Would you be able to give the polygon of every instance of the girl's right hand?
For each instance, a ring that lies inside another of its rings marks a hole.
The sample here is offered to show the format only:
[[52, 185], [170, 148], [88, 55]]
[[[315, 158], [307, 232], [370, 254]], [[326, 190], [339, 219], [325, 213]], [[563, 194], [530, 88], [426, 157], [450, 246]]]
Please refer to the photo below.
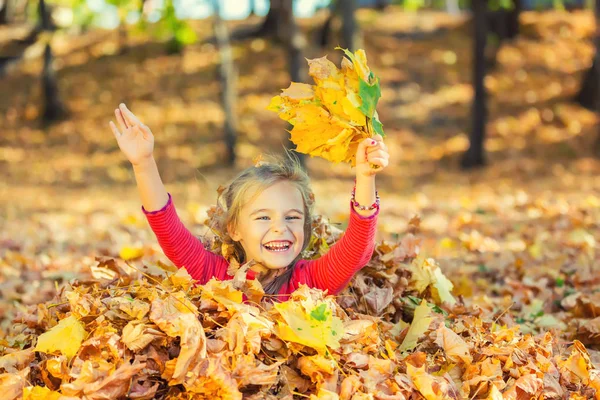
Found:
[[152, 132], [146, 125], [142, 124], [136, 116], [121, 102], [118, 109], [115, 109], [115, 115], [120, 128], [120, 131], [111, 120], [109, 124], [118, 143], [119, 147], [133, 165], [139, 165], [152, 158], [154, 145], [154, 138]]

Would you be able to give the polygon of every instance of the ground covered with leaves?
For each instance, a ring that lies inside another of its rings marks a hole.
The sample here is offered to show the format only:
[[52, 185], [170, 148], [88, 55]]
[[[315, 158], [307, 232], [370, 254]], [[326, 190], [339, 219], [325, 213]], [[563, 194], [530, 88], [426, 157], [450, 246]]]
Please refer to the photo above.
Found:
[[[359, 13], [370, 67], [381, 77], [382, 97], [378, 108], [393, 164], [377, 180], [382, 201], [377, 252], [345, 293], [334, 299], [304, 288], [282, 306], [259, 302], [260, 289], [238, 281], [193, 288], [184, 274], [171, 271], [144, 219], [130, 171], [107, 126], [115, 105], [124, 100], [153, 130], [157, 139], [156, 162], [185, 222], [197, 236], [207, 236], [206, 212], [216, 199], [216, 189], [263, 152], [280, 151], [284, 125], [266, 108], [271, 98], [289, 84], [283, 50], [261, 39], [236, 43], [234, 54], [239, 67], [240, 157], [235, 168], [221, 166], [225, 148], [218, 135], [222, 121], [215, 70], [218, 55], [212, 45], [194, 45], [182, 55], [166, 55], [163, 45], [133, 36], [129, 52], [118, 54], [117, 33], [92, 32], [77, 38], [57, 38], [59, 87], [71, 113], [66, 120], [47, 128], [36, 121], [40, 113], [40, 61], [34, 57], [0, 81], [0, 117], [3, 128], [0, 149], [0, 387], [13, 398], [154, 398], [270, 398], [474, 398], [600, 398], [598, 374], [600, 339], [599, 245], [600, 231], [600, 164], [592, 156], [596, 116], [571, 103], [583, 71], [591, 62], [592, 13], [525, 13], [522, 22], [524, 35], [500, 49], [497, 65], [485, 82], [491, 93], [488, 150], [490, 167], [468, 174], [457, 169], [470, 121], [470, 37], [464, 21], [437, 14], [379, 14], [367, 11]], [[315, 230], [330, 245], [347, 218], [352, 171], [346, 166], [311, 158], [308, 165], [320, 214], [327, 215], [332, 226]], [[337, 52], [310, 47], [305, 57], [335, 56]], [[319, 17], [301, 22], [309, 36]], [[55, 339], [67, 333], [74, 339], [68, 343]], [[253, 302], [241, 305], [242, 292]], [[211, 34], [200, 24], [197, 31]]]

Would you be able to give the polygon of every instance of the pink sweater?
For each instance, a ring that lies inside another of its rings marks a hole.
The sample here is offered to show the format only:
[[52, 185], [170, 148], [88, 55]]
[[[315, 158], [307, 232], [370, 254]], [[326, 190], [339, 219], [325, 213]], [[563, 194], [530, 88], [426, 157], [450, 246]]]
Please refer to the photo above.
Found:
[[[279, 293], [279, 300], [286, 300], [293, 291], [302, 283], [310, 287], [327, 290], [329, 294], [337, 294], [343, 290], [357, 271], [366, 265], [371, 257], [374, 249], [378, 209], [373, 216], [365, 217], [358, 214], [351, 205], [348, 228], [340, 240], [332, 246], [327, 254], [315, 260], [301, 260], [297, 262], [289, 282], [283, 285]], [[197, 280], [199, 284], [204, 284], [214, 277], [221, 280], [233, 279], [227, 274], [228, 264], [223, 257], [205, 249], [201, 241], [193, 235], [183, 224], [178, 216], [170, 194], [169, 200], [161, 210], [147, 212], [142, 205], [142, 209], [165, 254], [178, 268], [185, 267], [193, 279]], [[247, 279], [254, 279], [256, 274], [252, 271], [248, 271]]]

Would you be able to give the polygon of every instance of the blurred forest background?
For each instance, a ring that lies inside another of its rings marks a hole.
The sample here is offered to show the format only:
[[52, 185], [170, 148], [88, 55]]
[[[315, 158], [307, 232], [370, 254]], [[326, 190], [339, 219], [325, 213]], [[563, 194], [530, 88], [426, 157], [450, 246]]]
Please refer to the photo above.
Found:
[[[382, 202], [379, 239], [395, 240], [404, 236], [414, 215], [420, 215], [421, 251], [436, 257], [458, 295], [507, 294], [490, 287], [503, 287], [526, 304], [532, 295], [568, 296], [583, 282], [598, 284], [600, 221], [600, 138], [598, 122], [600, 88], [598, 60], [600, 3], [523, 0], [335, 0], [220, 0], [0, 0], [0, 327], [8, 328], [13, 309], [51, 299], [59, 284], [85, 275], [98, 256], [118, 257], [150, 265], [156, 260], [165, 260], [143, 216], [131, 169], [107, 126], [122, 101], [152, 129], [156, 138], [155, 155], [164, 181], [188, 227], [197, 235], [205, 234], [206, 209], [216, 201], [216, 190], [262, 153], [278, 153], [287, 145], [286, 124], [266, 108], [271, 98], [292, 81], [308, 82], [306, 59], [326, 55], [339, 66], [342, 54], [334, 47], [365, 48], [370, 68], [381, 78], [382, 94], [378, 109], [392, 157], [390, 166], [377, 179]], [[318, 212], [343, 225], [347, 217], [353, 173], [350, 167], [311, 158], [304, 160], [315, 190]], [[523, 320], [540, 316], [538, 309], [528, 311]], [[557, 305], [541, 303], [547, 312], [557, 312]]]

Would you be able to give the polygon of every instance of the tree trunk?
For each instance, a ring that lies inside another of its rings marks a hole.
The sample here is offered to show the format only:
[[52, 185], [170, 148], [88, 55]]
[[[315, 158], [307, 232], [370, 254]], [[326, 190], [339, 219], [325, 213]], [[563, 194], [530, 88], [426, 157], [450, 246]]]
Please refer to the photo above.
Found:
[[509, 10], [506, 21], [506, 39], [513, 39], [518, 36], [519, 32], [520, 32], [519, 21], [520, 14], [522, 10], [522, 0], [513, 0], [513, 9]]
[[[380, 11], [384, 11], [385, 9], [389, 4], [389, 0], [376, 0], [375, 3], [375, 9], [379, 10]], [[454, 0], [456, 1], [458, 0]]]
[[[594, 104], [596, 112], [600, 114], [600, 67], [600, 0], [596, 0], [594, 10], [595, 16], [596, 30], [594, 39], [595, 47], [595, 54], [592, 67], [589, 72], [591, 82], [590, 87], [594, 90], [595, 100]], [[600, 130], [599, 128], [595, 144], [595, 153], [597, 157], [600, 157]], [[585, 86], [583, 86], [582, 91], [584, 90]]]
[[43, 120], [47, 122], [58, 120], [65, 115], [65, 108], [60, 99], [57, 81], [56, 78], [53, 67], [53, 56], [50, 43], [47, 43], [44, 52], [44, 63], [42, 81], [43, 90], [45, 105]]
[[281, 0], [271, 0], [270, 3], [270, 7], [268, 12], [262, 24], [251, 36], [256, 37], [273, 36], [277, 34], [278, 29], [278, 25], [281, 19], [280, 15], [281, 9]]
[[485, 165], [484, 144], [487, 114], [486, 99], [486, 92], [484, 83], [485, 73], [485, 50], [487, 38], [487, 25], [486, 16], [487, 0], [473, 0], [474, 38], [473, 71], [473, 78], [474, 96], [472, 110], [472, 125], [469, 139], [470, 143], [468, 150], [464, 153], [461, 164], [463, 168], [475, 168]]
[[220, 16], [219, 0], [213, 0], [214, 18], [214, 23], [213, 27], [217, 45], [220, 56], [220, 63], [218, 73], [221, 86], [221, 97], [225, 115], [224, 132], [224, 137], [227, 150], [227, 160], [229, 166], [234, 165], [236, 158], [237, 126], [236, 100], [237, 92], [236, 88], [237, 78], [237, 72], [233, 62], [233, 58], [230, 43], [228, 31], [226, 26]]
[[355, 13], [357, 6], [357, 0], [345, 0], [340, 2], [342, 21], [342, 46], [354, 52], [358, 48], [362, 47], [358, 33], [357, 25], [355, 17]]
[[43, 31], [50, 31], [54, 29], [51, 19], [51, 15], [47, 7], [45, 0], [40, 0], [38, 6], [39, 23]]
[[[306, 80], [305, 61], [302, 56], [303, 50], [306, 46], [305, 40], [301, 32], [295, 22], [293, 11], [293, 0], [271, 0], [271, 7], [277, 7], [279, 16], [277, 35], [284, 44], [287, 49], [288, 57], [288, 64], [291, 81], [298, 82], [302, 82]], [[301, 164], [304, 168], [306, 165], [306, 158], [304, 154], [296, 153]], [[292, 148], [295, 146], [288, 138], [287, 143], [287, 148]], [[289, 125], [288, 130], [293, 129]]]
[[[44, 50], [44, 63], [42, 73], [42, 89], [44, 101], [44, 106], [43, 121], [48, 122], [58, 120], [66, 114], [66, 110], [60, 98], [56, 77], [53, 66], [53, 55], [49, 38]], [[38, 6], [39, 18], [42, 31], [48, 32], [54, 30], [49, 11], [44, 0], [40, 0]]]
[[0, 25], [6, 25], [8, 22], [8, 13], [9, 3], [8, 5], [9, 0], [0, 0]]
[[250, 0], [250, 5], [249, 3], [250, 9], [250, 14], [251, 16], [255, 16], [256, 14], [256, 0]]
[[[584, 107], [590, 110], [595, 111], [600, 109], [600, 78], [600, 24], [600, 0], [596, 0], [595, 5], [596, 33], [595, 32], [594, 42], [596, 51], [592, 62], [592, 66], [585, 72], [580, 89], [575, 98], [575, 101]], [[600, 150], [600, 138], [599, 136], [598, 147]]]

